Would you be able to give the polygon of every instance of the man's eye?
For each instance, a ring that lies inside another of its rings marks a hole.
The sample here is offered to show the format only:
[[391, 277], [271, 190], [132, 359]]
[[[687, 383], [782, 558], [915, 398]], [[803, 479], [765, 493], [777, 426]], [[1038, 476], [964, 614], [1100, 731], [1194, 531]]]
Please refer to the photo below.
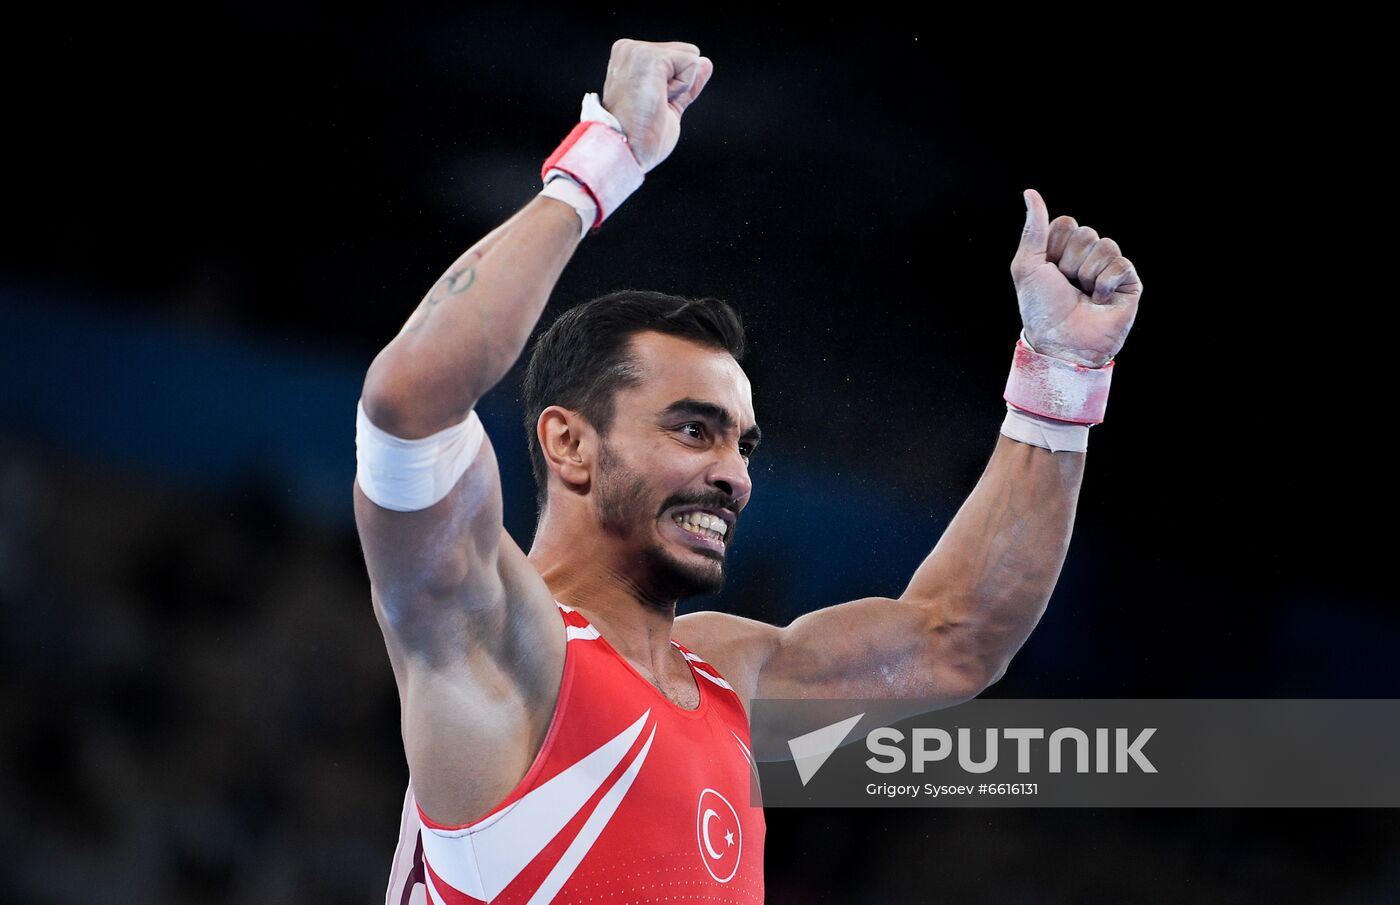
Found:
[[682, 425], [682, 431], [693, 427], [703, 433], [703, 426], [697, 422], [693, 422]]
[[748, 458], [752, 455], [754, 448], [752, 444], [741, 444], [740, 447], [741, 454], [746, 458]]

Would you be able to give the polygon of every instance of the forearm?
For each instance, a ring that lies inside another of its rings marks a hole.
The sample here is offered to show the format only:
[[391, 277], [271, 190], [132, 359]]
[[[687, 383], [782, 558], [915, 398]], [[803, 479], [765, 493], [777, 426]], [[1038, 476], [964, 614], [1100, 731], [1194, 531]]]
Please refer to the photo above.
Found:
[[987, 682], [996, 681], [1034, 628], [1046, 608], [1067, 553], [1084, 467], [1085, 453], [1053, 452], [1001, 436], [984, 474], [931, 553], [920, 566], [900, 599], [930, 607], [960, 656], [982, 665]]
[[404, 438], [424, 437], [457, 422], [508, 372], [520, 355], [563, 270], [580, 241], [580, 216], [567, 203], [538, 195], [513, 216], [461, 255], [430, 290], [398, 335], [378, 355], [367, 372], [363, 394], [366, 413], [381, 428]]

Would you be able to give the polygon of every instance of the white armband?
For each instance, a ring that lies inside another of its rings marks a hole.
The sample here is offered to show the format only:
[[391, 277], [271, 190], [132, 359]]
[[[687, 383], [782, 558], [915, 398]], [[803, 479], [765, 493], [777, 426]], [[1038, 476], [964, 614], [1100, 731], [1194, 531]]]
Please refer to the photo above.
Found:
[[1053, 451], [1086, 452], [1090, 425], [1062, 422], [1020, 410], [1008, 402], [1006, 412], [999, 432], [1020, 442], [1045, 448]]
[[395, 511], [415, 511], [425, 509], [444, 499], [480, 451], [486, 433], [474, 408], [462, 422], [420, 439], [405, 439], [390, 434], [370, 422], [361, 399], [357, 404], [356, 435], [357, 479], [363, 493], [378, 506]]

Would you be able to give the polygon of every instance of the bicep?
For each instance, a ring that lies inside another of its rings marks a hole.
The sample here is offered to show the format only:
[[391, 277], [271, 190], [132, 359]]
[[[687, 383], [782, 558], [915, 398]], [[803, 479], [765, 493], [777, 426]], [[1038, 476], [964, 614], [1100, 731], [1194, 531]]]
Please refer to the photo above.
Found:
[[[420, 804], [436, 816], [462, 823], [518, 780], [529, 764], [529, 742], [544, 732], [562, 676], [565, 653], [565, 629], [548, 587], [504, 528], [501, 488], [495, 453], [483, 430], [479, 446], [454, 481], [457, 468], [433, 482], [432, 496], [450, 482], [443, 497], [420, 508], [409, 508], [426, 500], [411, 491], [388, 490], [398, 478], [418, 473], [393, 456], [363, 459], [353, 490], [356, 519], [371, 585], [373, 605], [384, 636], [400, 695], [405, 753]], [[371, 486], [375, 502], [360, 481], [363, 475]]]
[[503, 506], [497, 462], [489, 437], [483, 435], [478, 449], [442, 499], [422, 509], [399, 511], [381, 506], [368, 496], [357, 477], [353, 491], [355, 514], [375, 608], [397, 671], [407, 660], [433, 667], [459, 662], [473, 639], [499, 640], [505, 637], [505, 619], [512, 614], [507, 606], [525, 609], [526, 622], [548, 626], [550, 594], [503, 526]]
[[[759, 761], [783, 760], [792, 757], [789, 741], [861, 713], [863, 721], [847, 734], [842, 744], [850, 744], [871, 728], [972, 699], [984, 688], [976, 669], [979, 662], [964, 652], [963, 635], [926, 607], [909, 602], [877, 597], [856, 600], [807, 613], [783, 628], [726, 613], [707, 611], [677, 617], [673, 632], [677, 640], [715, 666], [734, 687], [751, 718], [751, 745]], [[764, 703], [755, 708], [754, 702], [798, 701], [802, 704]]]
[[874, 597], [855, 600], [807, 613], [779, 631], [772, 653], [759, 676], [758, 698], [900, 699], [922, 698], [947, 707], [975, 696], [981, 689], [975, 660], [962, 650], [962, 637], [956, 626], [945, 623], [929, 607], [890, 598]]
[[792, 740], [858, 716], [839, 744], [851, 744], [871, 729], [971, 699], [983, 688], [956, 649], [959, 642], [923, 608], [907, 602], [877, 597], [855, 600], [807, 613], [774, 633], [767, 656], [757, 674], [755, 700], [792, 703], [761, 704], [752, 714], [751, 740], [758, 760], [787, 760], [793, 756]]

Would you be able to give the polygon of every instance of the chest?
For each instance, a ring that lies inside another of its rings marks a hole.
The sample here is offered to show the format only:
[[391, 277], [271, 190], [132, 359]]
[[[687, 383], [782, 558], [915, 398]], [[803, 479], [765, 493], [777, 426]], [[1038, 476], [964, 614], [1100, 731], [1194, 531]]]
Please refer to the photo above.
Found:
[[[765, 824], [761, 807], [756, 807], [756, 777], [750, 751], [747, 717], [737, 698], [717, 673], [711, 680], [691, 671], [689, 676], [670, 674], [656, 683], [610, 648], [580, 646], [555, 745], [557, 763], [585, 763], [616, 812], [589, 855], [600, 877], [666, 869], [678, 872], [667, 892], [712, 893], [720, 885], [735, 902], [761, 902], [761, 871]], [[696, 888], [673, 886], [680, 877]]]
[[661, 677], [644, 671], [635, 664], [630, 664], [640, 679], [647, 682], [658, 692], [674, 705], [685, 710], [695, 710], [700, 704], [701, 696], [698, 683], [688, 666], [683, 667], [684, 672], [677, 672]]

